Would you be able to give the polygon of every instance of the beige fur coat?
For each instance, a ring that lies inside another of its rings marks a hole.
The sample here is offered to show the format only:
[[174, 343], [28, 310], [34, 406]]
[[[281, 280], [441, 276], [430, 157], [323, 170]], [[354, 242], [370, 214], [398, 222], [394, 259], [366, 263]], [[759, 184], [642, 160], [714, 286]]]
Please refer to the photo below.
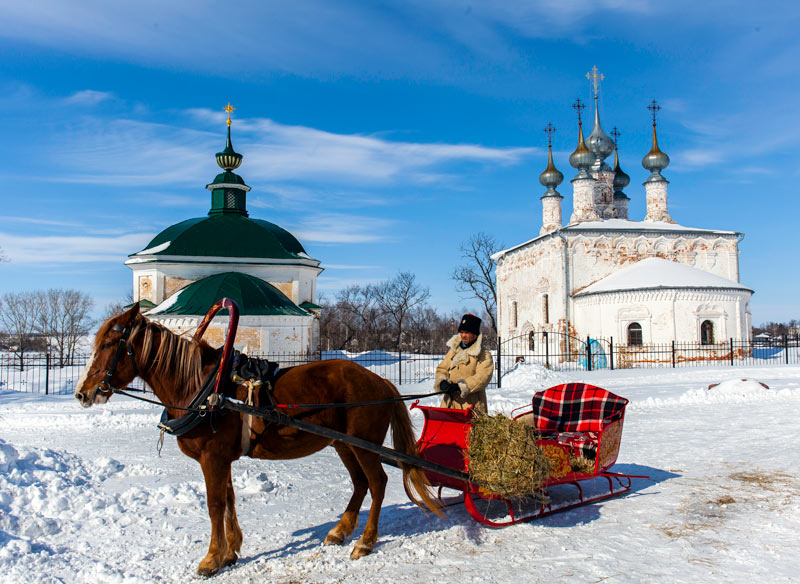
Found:
[[475, 342], [466, 349], [460, 347], [460, 335], [456, 334], [447, 343], [449, 350], [442, 362], [437, 366], [434, 384], [434, 388], [438, 391], [440, 382], [445, 379], [453, 383], [458, 383], [461, 393], [453, 398], [448, 395], [443, 396], [441, 407], [456, 409], [465, 409], [473, 404], [477, 410], [487, 413], [487, 403], [485, 389], [490, 382], [493, 371], [493, 362], [490, 352], [482, 348], [482, 335], [479, 335]]

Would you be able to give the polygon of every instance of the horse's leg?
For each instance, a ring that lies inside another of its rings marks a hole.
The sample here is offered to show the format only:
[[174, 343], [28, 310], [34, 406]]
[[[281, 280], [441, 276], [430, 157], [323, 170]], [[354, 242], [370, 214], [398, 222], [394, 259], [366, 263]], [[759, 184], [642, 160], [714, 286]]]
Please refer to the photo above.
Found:
[[370, 553], [376, 543], [378, 535], [378, 523], [387, 481], [387, 477], [382, 467], [380, 455], [360, 449], [353, 449], [360, 465], [367, 478], [372, 501], [368, 519], [364, 532], [361, 537], [355, 544], [351, 554], [351, 559], [358, 559]]
[[207, 505], [211, 523], [211, 536], [208, 553], [200, 563], [197, 570], [198, 574], [208, 576], [215, 574], [223, 566], [228, 553], [228, 546], [225, 536], [225, 527], [228, 487], [231, 480], [231, 461], [220, 460], [219, 456], [207, 453], [199, 459], [205, 480], [207, 495]]
[[228, 566], [236, 563], [243, 539], [242, 531], [238, 523], [235, 504], [235, 495], [232, 481], [232, 477], [229, 473], [226, 496], [225, 527], [227, 546], [227, 553], [224, 559], [224, 565]]
[[351, 448], [336, 441], [333, 445], [349, 473], [354, 487], [353, 493], [345, 511], [336, 526], [330, 530], [324, 541], [324, 545], [341, 545], [347, 537], [351, 535], [357, 525], [359, 512], [368, 489], [368, 480]]

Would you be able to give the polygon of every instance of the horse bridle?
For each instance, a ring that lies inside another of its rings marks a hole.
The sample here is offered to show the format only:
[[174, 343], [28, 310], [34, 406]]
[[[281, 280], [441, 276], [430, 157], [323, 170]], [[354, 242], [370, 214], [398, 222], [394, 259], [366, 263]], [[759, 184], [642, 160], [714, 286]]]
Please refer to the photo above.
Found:
[[130, 361], [136, 376], [140, 375], [135, 361], [135, 357], [132, 345], [128, 343], [132, 329], [130, 326], [124, 327], [119, 324], [114, 324], [109, 330], [122, 333], [116, 352], [103, 380], [95, 389], [89, 401], [94, 401], [95, 396], [99, 393], [107, 398], [114, 394], [115, 389], [110, 383], [119, 362], [123, 354], [123, 350], [127, 347], [126, 353]]

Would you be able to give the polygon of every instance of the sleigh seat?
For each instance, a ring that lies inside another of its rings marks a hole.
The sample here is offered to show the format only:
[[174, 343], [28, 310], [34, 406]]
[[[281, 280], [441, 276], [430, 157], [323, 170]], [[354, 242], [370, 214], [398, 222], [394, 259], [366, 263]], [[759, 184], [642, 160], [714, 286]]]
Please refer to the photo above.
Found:
[[533, 426], [541, 435], [542, 440], [555, 440], [571, 449], [574, 455], [595, 461], [594, 474], [605, 471], [615, 463], [618, 455], [625, 409], [628, 400], [599, 387], [580, 383], [567, 383], [534, 394], [531, 405], [512, 411], [512, 417]]

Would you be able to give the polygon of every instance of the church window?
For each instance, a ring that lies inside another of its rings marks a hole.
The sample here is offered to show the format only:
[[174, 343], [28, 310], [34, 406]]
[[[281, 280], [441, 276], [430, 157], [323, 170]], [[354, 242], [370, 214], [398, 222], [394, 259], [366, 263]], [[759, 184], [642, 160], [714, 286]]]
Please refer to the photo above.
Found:
[[518, 326], [518, 305], [516, 301], [512, 301], [512, 327], [515, 328]]
[[700, 329], [701, 337], [701, 344], [705, 345], [709, 345], [714, 344], [714, 328], [713, 324], [710, 320], [706, 320], [702, 322]]
[[633, 346], [641, 346], [643, 343], [642, 329], [641, 325], [637, 322], [633, 322], [628, 325], [627, 329], [627, 333], [628, 345]]
[[528, 347], [530, 351], [535, 351], [535, 331], [530, 331], [529, 336], [528, 343]]
[[550, 323], [549, 316], [549, 298], [548, 294], [544, 294], [542, 301], [543, 322], [546, 324]]

